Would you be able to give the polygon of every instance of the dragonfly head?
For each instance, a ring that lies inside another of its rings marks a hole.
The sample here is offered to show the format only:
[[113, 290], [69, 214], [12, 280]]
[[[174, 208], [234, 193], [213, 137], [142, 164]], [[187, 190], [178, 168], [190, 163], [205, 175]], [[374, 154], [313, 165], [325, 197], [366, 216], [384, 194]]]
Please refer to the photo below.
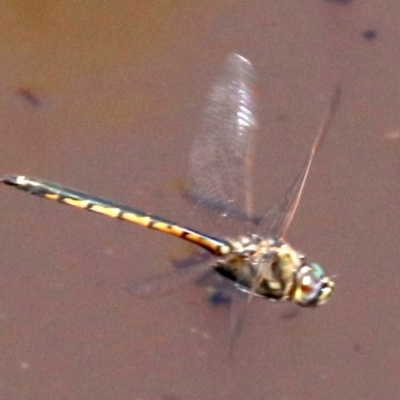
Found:
[[315, 263], [308, 264], [304, 264], [295, 272], [295, 285], [293, 297], [294, 301], [301, 306], [307, 307], [312, 306], [317, 306], [325, 303], [331, 297], [335, 285], [331, 278], [325, 276], [324, 271], [320, 265]]

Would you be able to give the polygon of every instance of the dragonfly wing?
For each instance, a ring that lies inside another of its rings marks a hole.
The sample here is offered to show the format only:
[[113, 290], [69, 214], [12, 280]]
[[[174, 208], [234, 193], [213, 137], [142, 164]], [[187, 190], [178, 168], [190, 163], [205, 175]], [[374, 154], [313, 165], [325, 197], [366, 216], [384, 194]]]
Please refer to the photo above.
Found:
[[248, 60], [237, 54], [231, 54], [228, 59], [224, 69], [210, 92], [208, 106], [205, 111], [205, 117], [202, 129], [194, 141], [190, 155], [188, 197], [195, 203], [216, 211], [221, 216], [239, 217], [247, 219], [252, 213], [251, 183], [252, 155], [255, 129], [257, 125], [255, 114], [255, 92], [253, 67]]
[[175, 292], [190, 282], [194, 282], [203, 274], [210, 270], [210, 263], [203, 263], [190, 266], [174, 271], [170, 273], [155, 277], [155, 278], [132, 282], [124, 286], [127, 290], [136, 296], [141, 297], [156, 297], [166, 295]]
[[[245, 301], [241, 305], [239, 312], [236, 313], [236, 317], [232, 326], [231, 331], [230, 354], [233, 355], [234, 348], [237, 341], [243, 329], [248, 312], [249, 307], [253, 299], [256, 295], [257, 289], [260, 285], [263, 278], [263, 272], [270, 269], [275, 256], [272, 253], [271, 256], [264, 259], [262, 263], [257, 266], [251, 288], [247, 292], [247, 297]], [[238, 277], [238, 283], [241, 279], [240, 273]], [[248, 279], [243, 279], [244, 281]]]
[[332, 95], [329, 106], [321, 123], [320, 127], [314, 140], [308, 160], [306, 164], [285, 195], [274, 207], [265, 214], [261, 220], [259, 228], [260, 234], [267, 234], [273, 237], [284, 237], [290, 225], [297, 210], [315, 155], [323, 139], [326, 135], [330, 127], [337, 110], [340, 101], [341, 89], [337, 86]]

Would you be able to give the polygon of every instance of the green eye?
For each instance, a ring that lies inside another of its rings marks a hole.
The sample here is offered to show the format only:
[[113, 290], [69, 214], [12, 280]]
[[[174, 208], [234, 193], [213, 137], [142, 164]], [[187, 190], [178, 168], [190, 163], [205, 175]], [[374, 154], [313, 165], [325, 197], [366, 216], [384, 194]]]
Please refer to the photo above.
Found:
[[325, 276], [323, 268], [319, 264], [311, 263], [311, 264], [302, 266], [296, 273], [296, 288], [294, 294], [294, 299], [299, 305], [306, 306], [313, 306], [323, 304], [331, 295], [334, 287], [334, 283], [329, 278]]
[[322, 279], [322, 278], [325, 274], [323, 268], [317, 263], [310, 263], [309, 265], [312, 270], [312, 271], [314, 275], [317, 279]]

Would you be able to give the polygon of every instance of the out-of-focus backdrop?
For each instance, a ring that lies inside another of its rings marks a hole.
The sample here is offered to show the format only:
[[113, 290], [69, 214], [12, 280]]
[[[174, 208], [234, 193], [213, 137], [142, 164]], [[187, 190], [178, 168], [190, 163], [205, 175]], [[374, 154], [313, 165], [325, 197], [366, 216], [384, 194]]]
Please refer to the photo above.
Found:
[[303, 164], [336, 82], [343, 88], [342, 103], [330, 133], [316, 159], [302, 203], [288, 236], [292, 244], [337, 276], [337, 289], [328, 305], [312, 310], [256, 299], [252, 302], [243, 332], [236, 343], [233, 357], [229, 357], [230, 310], [226, 307], [211, 307], [203, 288], [190, 283], [169, 296], [140, 299], [122, 288], [129, 281], [145, 279], [174, 270], [170, 262], [191, 252], [192, 248], [178, 239], [29, 196], [5, 186], [1, 187], [0, 238], [0, 398], [6, 400], [78, 399], [117, 400], [277, 399], [281, 400], [398, 399], [400, 354], [400, 248], [399, 244], [400, 168], [400, 3], [396, 0], [174, 1], [26, 1], [3, 2], [0, 8], [0, 174], [19, 173], [44, 178], [126, 203], [212, 233], [212, 226], [203, 227], [179, 195], [185, 176], [190, 144], [200, 128], [208, 91], [228, 54], [234, 51], [250, 59], [257, 70], [260, 93], [260, 131], [255, 159], [255, 193], [257, 209], [264, 210], [279, 198]]

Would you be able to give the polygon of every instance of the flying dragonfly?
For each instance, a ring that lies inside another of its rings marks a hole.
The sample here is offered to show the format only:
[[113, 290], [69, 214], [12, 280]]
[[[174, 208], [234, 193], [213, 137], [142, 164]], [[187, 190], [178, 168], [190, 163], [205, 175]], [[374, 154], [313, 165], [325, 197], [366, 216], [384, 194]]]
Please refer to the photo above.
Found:
[[285, 237], [298, 207], [311, 166], [320, 143], [328, 131], [339, 103], [340, 87], [335, 88], [329, 107], [313, 142], [307, 162], [287, 192], [273, 208], [260, 217], [256, 217], [253, 211], [251, 176], [255, 133], [257, 129], [255, 77], [252, 65], [248, 60], [235, 53], [228, 57], [225, 67], [210, 92], [203, 127], [195, 139], [190, 153], [189, 172], [189, 183], [186, 194], [191, 201], [224, 220], [245, 221], [247, 230], [240, 232], [232, 232], [225, 237], [212, 236], [137, 209], [43, 180], [21, 175], [10, 175], [2, 178], [2, 182], [32, 194], [61, 203], [146, 227], [181, 238], [206, 250], [212, 259], [209, 267], [235, 283], [236, 288], [248, 293], [247, 305], [255, 295], [274, 300], [287, 300], [304, 307], [317, 306], [326, 302], [334, 290], [334, 283], [319, 264], [307, 261], [306, 257], [287, 242]]

